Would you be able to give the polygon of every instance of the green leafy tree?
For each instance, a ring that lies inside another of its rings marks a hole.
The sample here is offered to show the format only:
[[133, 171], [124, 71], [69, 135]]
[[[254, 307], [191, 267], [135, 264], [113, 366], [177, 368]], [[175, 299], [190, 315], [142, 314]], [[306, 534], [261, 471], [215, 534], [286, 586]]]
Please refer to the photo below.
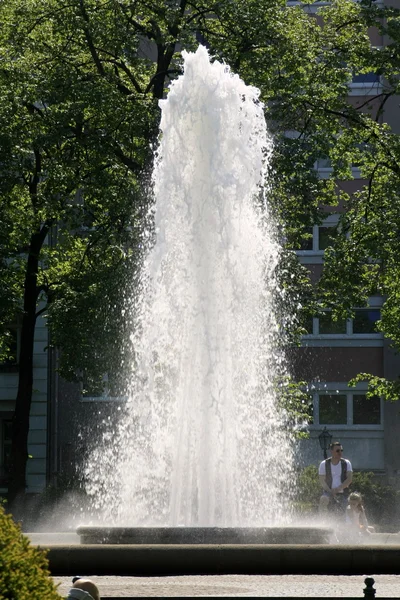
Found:
[[[351, 195], [338, 190], [338, 199], [341, 203], [343, 211], [337, 227], [335, 240], [325, 254], [325, 265], [318, 292], [322, 305], [331, 309], [335, 318], [354, 317], [354, 307], [366, 307], [370, 295], [381, 295], [384, 301], [377, 329], [390, 339], [397, 352], [400, 346], [399, 327], [399, 270], [397, 257], [399, 250], [398, 242], [400, 165], [400, 140], [395, 122], [390, 125], [386, 122], [385, 109], [389, 104], [398, 103], [399, 87], [399, 52], [400, 44], [399, 11], [392, 7], [382, 7], [372, 2], [362, 2], [353, 11], [359, 18], [358, 28], [368, 26], [373, 27], [389, 41], [384, 48], [372, 47], [366, 43], [364, 50], [349, 47], [342, 55], [354, 73], [374, 73], [380, 77], [381, 84], [376, 94], [358, 107], [339, 105], [329, 102], [324, 108], [337, 130], [328, 153], [333, 169], [332, 177], [342, 180], [353, 180], [355, 168], [362, 180], [358, 190]], [[351, 383], [355, 384], [360, 381], [369, 381], [368, 395], [379, 395], [389, 400], [398, 400], [400, 393], [400, 380], [392, 381], [366, 373], [360, 373]], [[333, 6], [326, 10], [330, 23], [338, 23]]]
[[[78, 14], [60, 15], [53, 5], [55, 20], [50, 20], [50, 5], [42, 6], [43, 14], [35, 3], [4, 3], [1, 39], [2, 67], [0, 78], [2, 143], [0, 153], [2, 176], [0, 187], [0, 220], [2, 224], [0, 275], [3, 281], [0, 314], [4, 332], [17, 313], [22, 313], [18, 388], [14, 418], [11, 460], [10, 502], [24, 490], [29, 418], [33, 380], [33, 344], [36, 321], [40, 314], [48, 313], [55, 342], [63, 349], [60, 372], [69, 379], [77, 379], [88, 373], [89, 382], [98, 382], [106, 364], [111, 372], [123, 357], [122, 295], [120, 291], [125, 278], [140, 254], [138, 228], [145, 207], [140, 187], [145, 179], [145, 170], [150, 154], [148, 143], [154, 127], [154, 102], [152, 96], [134, 105], [134, 111], [125, 96], [116, 91], [118, 84], [107, 85], [86, 62], [89, 55], [68, 46], [67, 41], [79, 18], [85, 23], [84, 16]], [[62, 62], [72, 52], [69, 66]], [[2, 347], [7, 350], [7, 337]]]

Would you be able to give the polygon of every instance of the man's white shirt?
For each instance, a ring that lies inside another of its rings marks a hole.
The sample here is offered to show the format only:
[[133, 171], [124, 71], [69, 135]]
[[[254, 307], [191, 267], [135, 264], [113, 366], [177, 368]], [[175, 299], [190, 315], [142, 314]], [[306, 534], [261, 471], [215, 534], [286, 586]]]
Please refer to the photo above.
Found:
[[[341, 460], [336, 466], [331, 461], [332, 485], [332, 489], [339, 487], [342, 483], [341, 479], [342, 467]], [[319, 475], [326, 475], [325, 461], [321, 461], [319, 469]], [[352, 472], [352, 466], [350, 461], [346, 459], [342, 459], [347, 462], [347, 473]]]

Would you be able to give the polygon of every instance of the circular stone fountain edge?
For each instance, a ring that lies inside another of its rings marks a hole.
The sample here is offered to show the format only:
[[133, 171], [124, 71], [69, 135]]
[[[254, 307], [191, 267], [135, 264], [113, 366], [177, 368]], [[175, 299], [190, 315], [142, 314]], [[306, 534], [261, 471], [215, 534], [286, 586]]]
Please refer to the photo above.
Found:
[[264, 527], [252, 528], [196, 527], [107, 527], [81, 526], [76, 529], [82, 544], [166, 544], [170, 545], [181, 544], [233, 544], [237, 545], [246, 544], [328, 544], [333, 533], [333, 529], [320, 527]]
[[96, 545], [42, 546], [48, 549], [49, 568], [52, 575], [68, 575], [72, 576], [77, 574], [143, 576], [214, 574], [321, 574], [351, 575], [371, 573], [378, 574], [390, 574], [397, 573], [400, 562], [400, 546], [290, 545], [177, 545], [107, 545], [100, 544]]

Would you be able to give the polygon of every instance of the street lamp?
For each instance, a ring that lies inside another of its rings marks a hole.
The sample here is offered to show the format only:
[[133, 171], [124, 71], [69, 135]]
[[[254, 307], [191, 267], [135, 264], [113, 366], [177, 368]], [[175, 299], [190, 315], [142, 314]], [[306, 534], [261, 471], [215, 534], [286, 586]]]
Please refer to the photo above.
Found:
[[325, 426], [323, 430], [319, 436], [318, 437], [321, 448], [323, 451], [324, 455], [324, 459], [327, 459], [327, 451], [330, 445], [333, 436], [331, 435]]

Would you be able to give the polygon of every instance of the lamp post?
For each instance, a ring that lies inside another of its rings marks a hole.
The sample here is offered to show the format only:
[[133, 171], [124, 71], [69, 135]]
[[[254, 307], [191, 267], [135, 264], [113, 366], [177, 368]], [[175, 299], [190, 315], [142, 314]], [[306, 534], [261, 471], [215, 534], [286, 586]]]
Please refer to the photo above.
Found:
[[327, 451], [330, 445], [333, 436], [330, 433], [325, 426], [323, 430], [319, 436], [318, 437], [321, 448], [323, 451], [324, 455], [324, 459], [327, 459]]

